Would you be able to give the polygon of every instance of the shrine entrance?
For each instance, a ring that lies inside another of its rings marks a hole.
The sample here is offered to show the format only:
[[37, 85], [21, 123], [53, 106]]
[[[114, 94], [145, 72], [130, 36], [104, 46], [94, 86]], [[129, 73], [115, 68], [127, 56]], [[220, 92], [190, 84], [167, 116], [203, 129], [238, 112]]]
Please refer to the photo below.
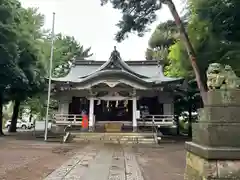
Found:
[[116, 121], [120, 122], [121, 121], [127, 121], [132, 122], [132, 112], [133, 114], [132, 107], [132, 102], [131, 100], [127, 100], [125, 101], [95, 101], [94, 113], [95, 115], [95, 121], [110, 121], [108, 122]]

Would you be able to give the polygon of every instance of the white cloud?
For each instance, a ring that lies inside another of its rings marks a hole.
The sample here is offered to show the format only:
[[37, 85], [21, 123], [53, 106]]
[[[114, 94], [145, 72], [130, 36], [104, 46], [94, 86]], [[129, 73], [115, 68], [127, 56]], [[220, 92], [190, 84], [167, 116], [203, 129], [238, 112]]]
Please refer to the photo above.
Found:
[[[45, 27], [50, 29], [52, 25], [52, 13], [55, 11], [56, 15], [55, 32], [60, 32], [64, 34], [74, 36], [85, 48], [91, 46], [94, 54], [93, 58], [97, 60], [104, 60], [108, 59], [113, 48], [116, 45], [119, 52], [124, 60], [143, 60], [145, 56], [145, 51], [148, 45], [148, 40], [151, 34], [151, 32], [145, 34], [145, 36], [141, 38], [133, 34], [127, 39], [118, 45], [114, 39], [114, 35], [118, 30], [115, 25], [121, 18], [121, 13], [113, 9], [110, 4], [106, 6], [100, 6], [100, 0], [20, 0], [24, 7], [38, 7], [40, 12], [44, 14], [46, 18], [45, 21]], [[152, 30], [161, 22], [171, 18], [171, 15], [168, 9], [165, 6], [158, 14], [158, 21], [151, 25]], [[177, 4], [176, 5], [180, 8], [179, 0], [176, 0]]]

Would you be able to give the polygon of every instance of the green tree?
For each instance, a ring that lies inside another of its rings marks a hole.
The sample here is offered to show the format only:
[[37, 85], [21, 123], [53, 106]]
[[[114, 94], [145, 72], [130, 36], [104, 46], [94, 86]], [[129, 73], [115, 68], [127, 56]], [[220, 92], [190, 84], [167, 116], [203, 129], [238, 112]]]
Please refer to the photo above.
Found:
[[9, 131], [12, 132], [16, 132], [16, 127], [19, 110], [21, 102], [39, 92], [44, 90], [45, 81], [44, 80], [45, 73], [41, 58], [40, 51], [36, 38], [41, 38], [42, 34], [41, 32], [41, 28], [43, 24], [43, 16], [37, 13], [36, 9], [22, 9], [20, 13], [20, 23], [17, 30], [18, 39], [17, 43], [19, 51], [19, 56], [17, 60], [17, 66], [21, 69], [28, 81], [28, 83], [23, 86], [15, 86], [11, 88], [9, 92], [11, 97], [14, 102], [14, 104], [11, 125]]
[[45, 84], [44, 75], [46, 74], [41, 74], [41, 69], [40, 71], [41, 66], [38, 65], [38, 50], [34, 48], [34, 41], [31, 42], [27, 41], [25, 43], [23, 40], [19, 46], [20, 48], [20, 54], [19, 58], [18, 65], [23, 71], [28, 80], [28, 83], [26, 87], [14, 87], [10, 89], [11, 98], [15, 103], [14, 105], [12, 118], [11, 125], [9, 131], [12, 132], [16, 132], [16, 126], [18, 115], [20, 104], [23, 101], [28, 97], [32, 97], [35, 94], [44, 90]]
[[[90, 52], [91, 48], [84, 49], [84, 47], [77, 42], [74, 37], [66, 36], [64, 36], [60, 33], [56, 35], [54, 43], [53, 67], [53, 77], [62, 77], [66, 75], [69, 71], [72, 61], [76, 60], [77, 59], [84, 59], [93, 55]], [[30, 97], [24, 102], [24, 106], [26, 106], [31, 109], [32, 114], [34, 114], [38, 116], [40, 120], [44, 118], [46, 113], [46, 102], [47, 96], [46, 92], [41, 92], [43, 93], [38, 93], [36, 96]], [[48, 70], [49, 64], [50, 53], [51, 45], [51, 35], [47, 33], [46, 37], [43, 38], [43, 42], [41, 44], [41, 48], [42, 54], [44, 57], [44, 65], [46, 70]], [[50, 104], [51, 110], [55, 108], [56, 104], [55, 100], [51, 100]]]
[[2, 0], [0, 3], [0, 54], [1, 58], [0, 63], [0, 127], [1, 129], [0, 134], [3, 135], [2, 129], [3, 111], [4, 95], [6, 91], [13, 87], [20, 86], [25, 86], [27, 83], [27, 79], [22, 71], [16, 64], [18, 57], [17, 34], [16, 30], [20, 21], [19, 15], [19, 11], [21, 7], [19, 2], [15, 0]]
[[[196, 51], [197, 59], [197, 63], [204, 81], [206, 81], [205, 73], [207, 68], [210, 63], [216, 62], [226, 64], [230, 64], [238, 75], [240, 75], [239, 69], [240, 65], [238, 61], [239, 53], [239, 32], [240, 24], [237, 20], [240, 16], [238, 10], [240, 7], [240, 3], [235, 0], [224, 1], [208, 0], [196, 1], [198, 0], [189, 0], [188, 19], [187, 32], [188, 30], [189, 37]], [[180, 72], [189, 79], [195, 79], [194, 74], [191, 68], [189, 61], [187, 61], [187, 53], [181, 41], [177, 41], [175, 44], [170, 47], [170, 52], [168, 57], [170, 64], [165, 68], [166, 72], [170, 75], [175, 75]], [[184, 98], [188, 97], [186, 93], [182, 97], [181, 101], [189, 103], [189, 100]], [[191, 118], [189, 118], [189, 133], [191, 136]], [[182, 103], [180, 107], [184, 107]]]
[[193, 79], [192, 69], [190, 64], [189, 61], [187, 61], [188, 56], [184, 47], [183, 46], [181, 41], [177, 41], [176, 43], [169, 47], [168, 60], [168, 64], [166, 65], [164, 70], [166, 75], [170, 77], [184, 77], [189, 79], [190, 81], [192, 77]]
[[[189, 39], [183, 24], [172, 0], [150, 0], [138, 1], [132, 0], [124, 1], [114, 0], [110, 2], [113, 4], [113, 8], [121, 10], [123, 15], [121, 20], [117, 26], [121, 29], [117, 33], [115, 37], [117, 41], [121, 41], [127, 37], [128, 33], [135, 31], [137, 32], [139, 36], [143, 36], [143, 35], [147, 28], [147, 26], [156, 20], [156, 11], [160, 10], [163, 5], [167, 5], [174, 19], [185, 45], [196, 79], [201, 96], [204, 102], [206, 102], [206, 89], [201, 78], [200, 70], [196, 62], [196, 55], [192, 45]], [[109, 0], [101, 0], [102, 4], [106, 4]]]
[[[26, 9], [22, 8], [18, 1], [11, 0], [9, 1], [2, 1], [0, 12], [0, 54], [2, 58], [1, 60], [0, 73], [0, 117], [0, 126], [2, 127], [3, 102], [13, 101], [14, 103], [12, 118], [12, 123], [9, 131], [16, 132], [16, 124], [19, 112], [19, 108], [22, 101], [24, 105], [30, 105], [31, 112], [43, 115], [45, 108], [45, 97], [46, 93], [44, 93], [46, 72], [48, 65], [50, 53], [50, 37], [48, 31], [43, 30], [42, 28], [44, 21], [44, 16], [38, 13], [37, 9], [31, 8]], [[65, 63], [69, 63], [77, 58], [85, 58], [91, 56], [90, 52], [90, 48], [84, 49], [73, 37], [65, 36], [58, 34], [56, 39], [54, 57], [54, 68], [58, 68]]]
[[[169, 47], [175, 43], [180, 37], [179, 31], [174, 21], [170, 20], [167, 21], [162, 23], [157, 26], [155, 30], [152, 34], [149, 40], [148, 44], [149, 48], [147, 48], [146, 53], [145, 52], [147, 61], [148, 60], [157, 59], [165, 60], [165, 64], [168, 64], [168, 61]], [[186, 27], [186, 22], [185, 25]]]
[[[188, 33], [197, 55], [197, 63], [204, 81], [206, 81], [205, 73], [207, 68], [210, 63], [216, 62], [231, 65], [238, 75], [240, 75], [240, 64], [238, 63], [239, 55], [239, 36], [240, 23], [236, 19], [240, 17], [238, 10], [240, 7], [240, 2], [235, 0], [224, 1], [220, 1], [212, 0], [211, 1], [205, 0], [200, 1], [194, 0], [189, 0], [188, 27], [187, 26]], [[184, 69], [184, 70], [190, 78], [193, 78], [193, 72], [189, 68], [190, 64], [186, 59], [187, 54], [182, 43], [178, 41], [177, 43], [170, 48], [170, 52], [169, 56], [170, 62], [172, 62], [170, 70], [174, 71], [178, 69]]]
[[163, 47], [168, 47], [175, 43], [176, 39], [179, 39], [179, 30], [178, 30], [176, 25], [174, 21], [170, 20], [167, 21], [162, 23], [157, 26], [155, 30], [151, 36], [149, 40], [149, 47], [153, 49]]
[[[54, 43], [54, 47], [53, 66], [53, 76], [56, 77], [61, 77], [66, 75], [69, 71], [72, 62], [77, 59], [84, 59], [89, 57], [93, 55], [91, 52], [90, 54], [91, 48], [84, 49], [84, 47], [78, 43], [76, 39], [73, 37], [69, 36], [65, 36], [60, 33], [58, 35], [57, 33]], [[50, 43], [45, 47], [49, 47], [46, 50], [46, 54], [48, 60], [50, 56]], [[47, 38], [50, 39], [50, 36]]]

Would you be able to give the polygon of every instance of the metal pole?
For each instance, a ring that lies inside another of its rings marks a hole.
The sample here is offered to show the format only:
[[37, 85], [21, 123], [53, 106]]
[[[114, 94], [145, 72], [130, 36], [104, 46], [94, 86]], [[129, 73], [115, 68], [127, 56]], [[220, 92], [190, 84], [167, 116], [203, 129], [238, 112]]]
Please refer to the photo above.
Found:
[[51, 52], [50, 56], [49, 71], [49, 75], [48, 90], [47, 105], [46, 114], [45, 125], [45, 129], [44, 140], [47, 141], [48, 129], [48, 124], [49, 112], [50, 98], [51, 90], [51, 86], [52, 70], [52, 63], [53, 59], [54, 45], [54, 39], [55, 33], [54, 35], [55, 21], [55, 13], [53, 13], [52, 31], [51, 38]]

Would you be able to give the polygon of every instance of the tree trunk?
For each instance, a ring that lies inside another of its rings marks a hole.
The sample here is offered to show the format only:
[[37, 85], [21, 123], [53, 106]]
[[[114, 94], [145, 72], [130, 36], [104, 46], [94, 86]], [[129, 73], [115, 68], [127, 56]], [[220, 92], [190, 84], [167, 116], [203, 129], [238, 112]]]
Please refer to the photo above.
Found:
[[196, 77], [197, 84], [200, 91], [201, 97], [202, 99], [204, 104], [206, 104], [206, 93], [207, 91], [205, 87], [201, 78], [200, 72], [196, 60], [196, 54], [185, 29], [174, 4], [172, 1], [173, 0], [162, 0], [162, 3], [166, 4], [170, 10], [174, 18], [175, 22], [178, 27], [182, 38], [185, 44], [186, 49], [188, 53], [189, 58]]
[[30, 111], [29, 122], [32, 122], [32, 118], [33, 116], [32, 112], [32, 108], [30, 108]]
[[19, 100], [15, 100], [15, 105], [14, 103], [12, 118], [10, 127], [8, 131], [11, 132], [16, 132], [17, 130], [17, 122], [19, 111], [20, 106], [20, 102]]
[[23, 107], [22, 109], [20, 106], [18, 115], [19, 119], [22, 119], [23, 111]]
[[189, 112], [188, 121], [188, 135], [191, 139], [192, 137], [192, 96], [189, 96], [188, 99], [189, 99], [188, 102], [188, 114]]
[[177, 132], [176, 131], [177, 135], [180, 135], [180, 126], [179, 119], [179, 115], [177, 115], [176, 120]]
[[4, 94], [0, 93], [0, 136], [3, 136], [4, 134], [2, 129], [3, 127], [3, 95]]

